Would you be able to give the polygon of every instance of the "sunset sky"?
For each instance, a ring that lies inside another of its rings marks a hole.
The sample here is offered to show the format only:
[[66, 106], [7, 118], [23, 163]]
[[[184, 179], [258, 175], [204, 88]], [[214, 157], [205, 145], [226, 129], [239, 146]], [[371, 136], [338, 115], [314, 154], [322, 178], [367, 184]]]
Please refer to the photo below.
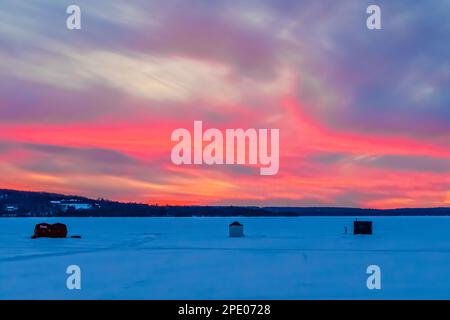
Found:
[[[165, 204], [317, 206], [344, 206], [377, 208], [450, 206], [450, 0], [394, 1], [370, 0], [321, 1], [279, 0], [165, 0], [101, 1], [2, 0], [0, 6], [0, 188], [53, 192], [128, 201]], [[280, 128], [280, 167], [277, 176], [260, 176], [258, 168], [245, 166], [177, 166], [171, 163], [171, 132], [179, 127], [192, 130], [193, 120], [201, 120], [206, 128]], [[366, 9], [369, 4], [378, 4], [382, 10], [382, 30], [367, 30]], [[66, 29], [66, 6], [78, 4], [82, 11], [82, 30]]]

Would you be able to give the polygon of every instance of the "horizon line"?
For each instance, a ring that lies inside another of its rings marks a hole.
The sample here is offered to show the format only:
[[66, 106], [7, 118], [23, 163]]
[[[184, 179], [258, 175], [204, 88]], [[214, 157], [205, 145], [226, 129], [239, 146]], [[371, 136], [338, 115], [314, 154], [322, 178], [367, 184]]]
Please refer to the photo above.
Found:
[[95, 201], [100, 199], [103, 201], [115, 202], [125, 204], [137, 204], [151, 206], [185, 207], [228, 207], [251, 208], [258, 208], [262, 209], [267, 208], [279, 208], [288, 209], [290, 208], [297, 209], [301, 208], [306, 209], [343, 209], [362, 210], [385, 211], [408, 210], [415, 210], [446, 209], [450, 209], [450, 206], [441, 205], [443, 206], [425, 207], [408, 207], [384, 208], [375, 208], [353, 207], [335, 205], [323, 206], [311, 206], [269, 205], [265, 206], [259, 205], [239, 205], [227, 204], [220, 205], [198, 204], [177, 204], [147, 203], [127, 201], [123, 201], [111, 199], [107, 199], [100, 197], [96, 199], [86, 196], [53, 192], [47, 191], [25, 190], [2, 188], [0, 188], [0, 192], [8, 191], [19, 192], [40, 193], [60, 196], [85, 198], [91, 201]]

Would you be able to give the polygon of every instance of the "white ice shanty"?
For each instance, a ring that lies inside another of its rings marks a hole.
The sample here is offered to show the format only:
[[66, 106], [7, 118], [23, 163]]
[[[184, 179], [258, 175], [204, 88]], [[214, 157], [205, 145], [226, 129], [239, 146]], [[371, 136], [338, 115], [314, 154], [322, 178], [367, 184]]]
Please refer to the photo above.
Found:
[[244, 237], [244, 226], [240, 223], [236, 221], [229, 225], [229, 237]]

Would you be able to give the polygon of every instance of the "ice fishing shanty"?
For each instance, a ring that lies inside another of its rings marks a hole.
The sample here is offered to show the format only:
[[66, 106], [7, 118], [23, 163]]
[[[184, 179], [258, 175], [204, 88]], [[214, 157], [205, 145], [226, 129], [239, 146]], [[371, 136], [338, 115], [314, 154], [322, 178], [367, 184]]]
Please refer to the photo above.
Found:
[[46, 238], [66, 238], [68, 233], [66, 225], [61, 223], [50, 224], [46, 223], [40, 223], [35, 226], [34, 233], [32, 237], [32, 239], [45, 237]]
[[244, 237], [244, 226], [240, 223], [236, 221], [229, 225], [229, 237]]
[[373, 231], [373, 225], [372, 221], [361, 221], [355, 220], [353, 223], [353, 234], [358, 235], [356, 234], [368, 235], [372, 235]]

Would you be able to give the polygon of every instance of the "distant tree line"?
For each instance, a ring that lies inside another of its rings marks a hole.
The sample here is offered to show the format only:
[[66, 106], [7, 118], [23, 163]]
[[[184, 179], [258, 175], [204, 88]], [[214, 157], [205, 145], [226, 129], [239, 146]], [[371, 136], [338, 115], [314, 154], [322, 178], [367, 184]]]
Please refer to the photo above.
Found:
[[[218, 217], [245, 216], [249, 217], [264, 216], [339, 216], [424, 216], [428, 215], [439, 216], [450, 216], [450, 207], [430, 208], [408, 208], [383, 210], [354, 208], [328, 207], [261, 207], [227, 206], [170, 206], [152, 205], [137, 203], [126, 203], [101, 199], [96, 200], [78, 196], [56, 194], [52, 193], [9, 190], [0, 189], [0, 216], [11, 216], [12, 211], [6, 208], [14, 207], [13, 215], [20, 217], [39, 216], [74, 217], [188, 217], [197, 216]], [[93, 208], [84, 210], [75, 210], [72, 206], [64, 210], [60, 206], [56, 205], [50, 201], [70, 201], [91, 204]]]

